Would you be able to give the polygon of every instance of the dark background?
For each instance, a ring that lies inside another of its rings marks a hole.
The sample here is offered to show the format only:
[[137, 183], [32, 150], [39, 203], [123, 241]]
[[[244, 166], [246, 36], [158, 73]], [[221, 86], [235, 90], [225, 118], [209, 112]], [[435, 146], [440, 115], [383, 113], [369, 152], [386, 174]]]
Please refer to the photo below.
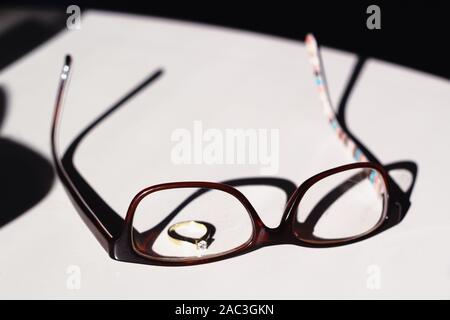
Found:
[[[307, 32], [314, 32], [323, 45], [357, 53], [363, 56], [374, 57], [434, 74], [449, 79], [450, 75], [449, 50], [450, 11], [444, 1], [271, 1], [266, 3], [259, 1], [176, 1], [143, 0], [139, 1], [89, 1], [81, 0], [63, 1], [3, 1], [0, 7], [28, 8], [37, 13], [50, 9], [58, 18], [53, 20], [47, 19], [47, 25], [39, 28], [35, 25], [22, 33], [13, 33], [7, 41], [0, 41], [3, 56], [11, 49], [13, 43], [33, 47], [65, 26], [65, 8], [71, 4], [79, 5], [83, 11], [89, 8], [160, 16], [219, 25], [248, 30], [294, 39], [302, 40]], [[381, 30], [370, 30], [366, 28], [366, 20], [368, 16], [366, 9], [371, 3], [381, 7]], [[15, 59], [24, 49], [16, 50], [3, 65]], [[41, 39], [31, 40], [30, 33], [38, 33], [37, 29], [41, 29]]]

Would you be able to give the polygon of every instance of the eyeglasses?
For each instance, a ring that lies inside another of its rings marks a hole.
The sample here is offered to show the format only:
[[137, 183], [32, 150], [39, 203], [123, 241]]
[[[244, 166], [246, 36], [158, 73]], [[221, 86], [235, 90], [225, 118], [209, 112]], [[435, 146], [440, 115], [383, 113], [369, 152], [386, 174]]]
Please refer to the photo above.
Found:
[[287, 198], [280, 224], [274, 228], [266, 226], [250, 202], [236, 187], [241, 185], [272, 183], [271, 178], [238, 179], [222, 183], [190, 181], [159, 184], [141, 190], [132, 200], [124, 219], [110, 208], [107, 204], [84, 179], [70, 161], [80, 141], [91, 129], [141, 89], [161, 76], [163, 70], [158, 70], [110, 110], [102, 115], [81, 133], [69, 147], [61, 159], [59, 155], [57, 142], [62, 106], [71, 69], [71, 57], [67, 56], [61, 73], [52, 125], [51, 138], [52, 154], [57, 173], [75, 207], [84, 221], [111, 258], [122, 261], [154, 265], [171, 266], [193, 265], [221, 260], [243, 254], [269, 245], [290, 244], [311, 247], [330, 247], [348, 244], [368, 238], [399, 223], [409, 207], [409, 200], [378, 161], [374, 160], [338, 119], [332, 106], [318, 46], [314, 37], [309, 34], [306, 38], [307, 50], [309, 54], [320, 99], [329, 123], [341, 141], [351, 152], [357, 162], [327, 170], [308, 179], [297, 188], [289, 183], [282, 186]]

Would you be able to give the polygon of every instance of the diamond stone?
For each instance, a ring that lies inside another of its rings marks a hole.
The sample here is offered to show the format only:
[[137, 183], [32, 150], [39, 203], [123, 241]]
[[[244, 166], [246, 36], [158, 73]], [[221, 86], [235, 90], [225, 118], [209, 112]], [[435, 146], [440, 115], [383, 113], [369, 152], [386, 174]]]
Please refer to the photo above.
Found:
[[198, 242], [197, 243], [197, 249], [199, 250], [199, 254], [202, 255], [207, 248], [207, 242], [203, 240], [202, 240]]

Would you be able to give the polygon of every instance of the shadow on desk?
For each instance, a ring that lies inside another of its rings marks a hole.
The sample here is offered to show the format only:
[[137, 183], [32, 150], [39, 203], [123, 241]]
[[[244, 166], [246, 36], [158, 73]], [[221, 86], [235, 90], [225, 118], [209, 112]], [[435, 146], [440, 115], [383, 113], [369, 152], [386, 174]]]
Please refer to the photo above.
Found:
[[[41, 201], [49, 193], [54, 181], [54, 173], [50, 162], [41, 155], [28, 147], [9, 138], [0, 135], [0, 228], [20, 216]], [[7, 110], [7, 96], [5, 90], [0, 87], [0, 130], [1, 130]]]

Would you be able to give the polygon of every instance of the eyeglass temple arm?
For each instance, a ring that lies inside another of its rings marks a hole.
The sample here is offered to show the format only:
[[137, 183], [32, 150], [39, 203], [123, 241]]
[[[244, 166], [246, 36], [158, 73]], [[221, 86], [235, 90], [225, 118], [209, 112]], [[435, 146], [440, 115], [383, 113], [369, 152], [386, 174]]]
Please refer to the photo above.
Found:
[[[324, 67], [320, 52], [320, 49], [315, 38], [312, 34], [307, 34], [305, 41], [310, 60], [313, 70], [319, 96], [323, 106], [324, 112], [328, 119], [333, 129], [343, 143], [351, 153], [356, 161], [366, 162], [367, 161], [375, 162], [381, 165], [382, 164], [371, 152], [355, 139], [353, 139], [351, 134], [345, 126], [339, 122], [335, 109], [333, 108], [326, 79]], [[405, 213], [410, 204], [409, 197], [398, 185], [395, 180], [388, 176], [390, 186], [402, 199], [403, 214]], [[417, 168], [412, 165], [411, 172], [415, 178]], [[413, 183], [408, 192], [411, 193]], [[412, 163], [408, 163], [407, 166], [410, 167]], [[385, 169], [389, 169], [388, 165]]]
[[349, 150], [356, 161], [367, 162], [369, 158], [360, 147], [358, 143], [352, 139], [348, 133], [341, 125], [338, 120], [335, 109], [332, 104], [327, 83], [323, 64], [320, 53], [319, 47], [315, 38], [312, 34], [307, 34], [305, 41], [310, 62], [313, 68], [314, 77], [318, 92], [323, 108], [323, 110], [332, 128], [346, 148]]
[[82, 219], [104, 248], [105, 250], [110, 251], [110, 244], [113, 237], [110, 231], [110, 227], [106, 221], [101, 221], [93, 211], [80, 193], [75, 185], [73, 180], [64, 167], [60, 156], [58, 143], [59, 135], [59, 129], [64, 101], [66, 94], [72, 66], [72, 61], [71, 56], [67, 55], [64, 62], [60, 76], [51, 129], [51, 151], [57, 173], [63, 184], [69, 196]]
[[123, 230], [124, 222], [123, 218], [108, 205], [83, 178], [73, 164], [73, 156], [79, 144], [88, 133], [129, 100], [147, 86], [159, 78], [163, 74], [163, 69], [158, 69], [122, 98], [98, 117], [79, 134], [69, 146], [61, 159], [58, 150], [58, 145], [59, 127], [65, 94], [67, 89], [72, 63], [70, 56], [66, 56], [61, 74], [52, 126], [51, 140], [52, 142], [52, 152], [57, 172], [75, 207], [84, 221], [100, 242], [111, 254], [113, 251], [113, 243]]

